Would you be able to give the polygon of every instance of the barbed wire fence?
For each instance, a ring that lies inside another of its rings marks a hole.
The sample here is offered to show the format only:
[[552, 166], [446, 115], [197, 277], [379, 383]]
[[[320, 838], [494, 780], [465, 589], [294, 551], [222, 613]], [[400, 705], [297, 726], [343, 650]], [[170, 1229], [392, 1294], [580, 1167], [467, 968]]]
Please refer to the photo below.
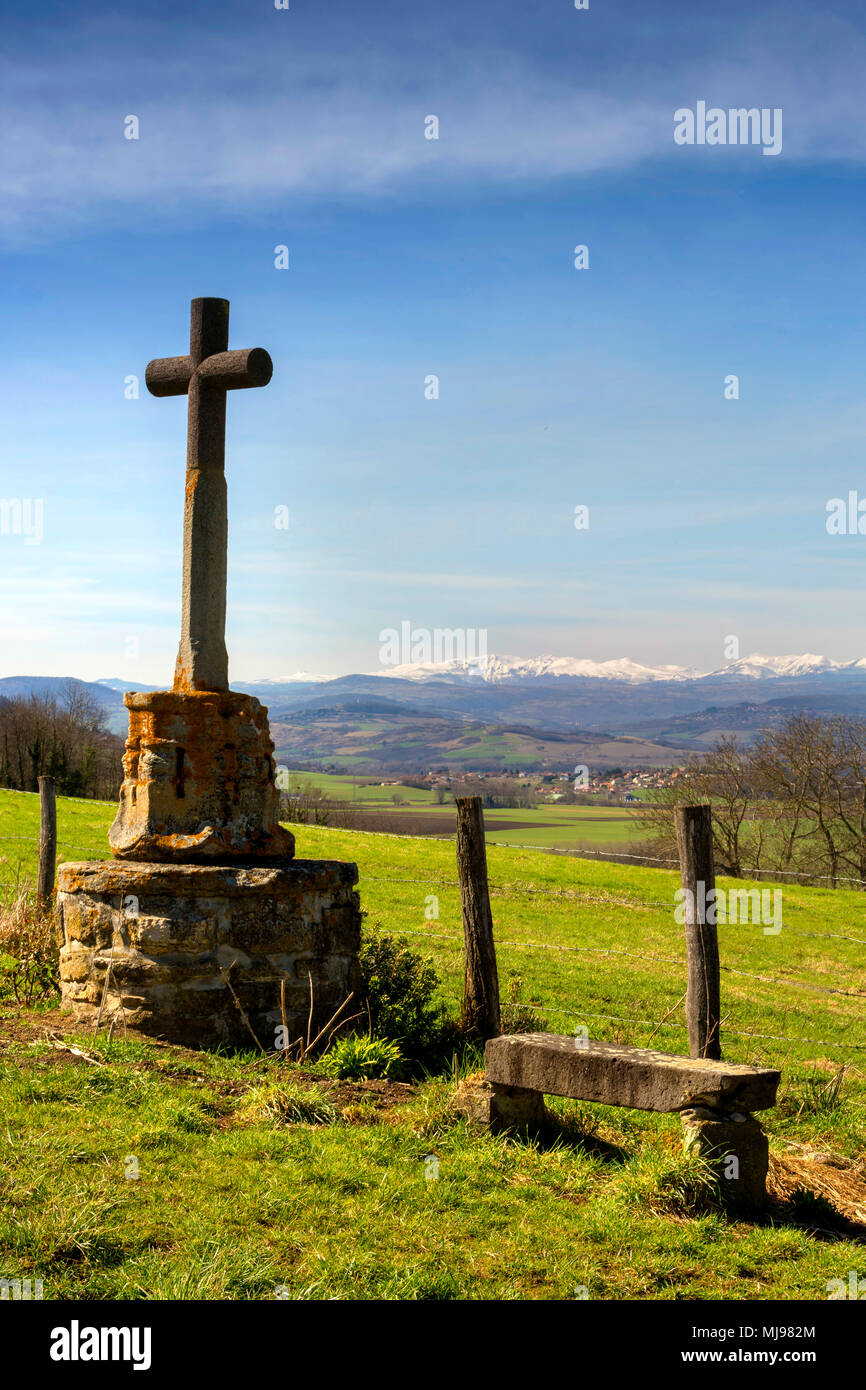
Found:
[[[603, 957], [619, 956], [654, 964], [660, 963], [676, 965], [685, 971], [686, 957], [666, 957], [616, 948], [568, 946], [534, 941], [504, 940], [496, 937], [496, 952], [511, 950], [541, 951], [597, 955]], [[620, 1015], [590, 1010], [578, 1003], [565, 1008], [540, 1002], [531, 1006], [541, 1015], [556, 1013], [578, 1021], [584, 1018], [595, 1018], [656, 1030], [662, 1027], [674, 1031], [684, 1032], [686, 1027], [684, 1022], [661, 1022], [632, 1015]], [[866, 1051], [866, 1043], [842, 1042], [790, 1034], [759, 1033], [750, 1029], [737, 1029], [723, 1022], [721, 1031], [735, 1036], [799, 1044], [818, 1045], [843, 1051]], [[796, 987], [824, 994], [833, 994], [866, 999], [864, 991], [817, 985], [813, 982], [759, 975], [722, 964], [719, 968], [725, 973], [769, 984]], [[398, 928], [396, 934], [402, 937], [451, 942], [461, 954], [465, 946], [460, 932], [444, 932]], [[392, 884], [425, 887], [446, 886], [459, 888], [459, 884], [438, 880], [413, 880], [376, 876], [375, 881]], [[825, 933], [798, 933], [803, 935], [846, 940], [854, 942], [857, 938]], [[532, 888], [513, 891], [548, 892], [552, 897], [561, 898], [554, 890]], [[361, 883], [371, 881], [371, 876], [361, 875]], [[671, 904], [652, 904], [670, 909]], [[632, 907], [635, 903], [627, 902], [626, 906]]]
[[[629, 910], [664, 910], [671, 915], [671, 930], [675, 929], [671, 900], [594, 893], [579, 887], [555, 887], [519, 881], [487, 884], [490, 895], [506, 902], [524, 896], [541, 897], [566, 907], [585, 902]], [[565, 945], [555, 942], [496, 938], [496, 952], [538, 952], [625, 958], [653, 965], [664, 964], [686, 969], [686, 956], [668, 956], [616, 947]], [[582, 1004], [553, 1005], [540, 1000], [529, 1005], [541, 1018], [551, 1013], [578, 1023], [584, 1019], [596, 1019], [639, 1029], [652, 1029], [652, 1036], [662, 1030], [682, 1033], [687, 1029], [685, 1021], [668, 1021], [671, 1010], [659, 1020], [588, 1009]], [[840, 1041], [787, 1033], [772, 1034], [730, 1025], [730, 1013], [720, 1022], [723, 1034], [751, 1040], [823, 1047], [841, 1053], [866, 1052], [866, 1042]], [[866, 999], [864, 990], [845, 987], [839, 979], [825, 985], [808, 980], [760, 974], [720, 963], [722, 973], [768, 985], [795, 988], [823, 995]], [[461, 879], [361, 873], [359, 882], [405, 888], [462, 890]], [[489, 847], [499, 850], [526, 850], [566, 856], [570, 858], [597, 857], [609, 863], [622, 859], [647, 863], [649, 856], [607, 851], [582, 850], [579, 856], [572, 852], [519, 844], [502, 845], [490, 840]], [[395, 935], [451, 944], [461, 954], [466, 950], [463, 933], [399, 927]], [[837, 932], [814, 932], [784, 925], [785, 933], [815, 940], [840, 941], [866, 946], [866, 937]], [[106, 844], [83, 844], [59, 834], [56, 847], [62, 858], [69, 850], [99, 858], [108, 858]], [[32, 835], [0, 835], [0, 843], [40, 850], [40, 837]], [[115, 803], [70, 797], [63, 800], [93, 807]], [[679, 860], [657, 858], [654, 862], [679, 870]], [[403, 840], [417, 838], [380, 832], [365, 833]], [[725, 925], [744, 929], [754, 924], [737, 921]], [[743, 869], [748, 874], [770, 873], [769, 870]], [[795, 877], [823, 877], [829, 881], [830, 876], [791, 874]], [[866, 883], [860, 879], [841, 879], [835, 881]], [[748, 878], [736, 880], [744, 891]], [[39, 797], [39, 793], [19, 792], [24, 796]], [[19, 866], [30, 856], [21, 856]]]
[[[589, 893], [579, 888], [555, 888], [536, 884], [491, 882], [485, 886], [492, 897], [516, 898], [525, 893], [568, 906], [587, 900], [633, 909], [663, 910], [670, 915], [672, 929], [675, 921], [671, 901]], [[684, 972], [691, 967], [686, 957], [665, 955], [615, 946], [570, 945], [508, 936], [496, 938], [496, 952], [560, 952], [566, 954], [626, 958], [644, 963], [676, 966]], [[688, 1025], [679, 1021], [669, 1022], [670, 1016], [682, 1002], [682, 998], [658, 1020], [589, 1009], [582, 1004], [547, 1003], [534, 997], [532, 1003], [542, 1016], [555, 1014], [576, 1022], [592, 1018], [628, 1025], [633, 1028], [650, 1029], [653, 1038], [662, 1028], [683, 1033]], [[718, 972], [773, 987], [789, 987], [828, 996], [866, 998], [866, 993], [837, 978], [824, 983], [788, 976], [770, 975], [719, 963]], [[866, 1051], [866, 1042], [852, 1042], [785, 1033], [758, 1032], [757, 1028], [736, 1027], [729, 1012], [719, 1023], [726, 1035], [754, 1040], [821, 1047], [843, 1053]], [[405, 875], [363, 874], [362, 882], [423, 889], [444, 888], [463, 890], [462, 880], [431, 876], [422, 880]], [[447, 944], [458, 952], [466, 948], [460, 933], [428, 929], [407, 929], [398, 934]], [[791, 934], [806, 938], [866, 945], [866, 938], [847, 933], [815, 932], [785, 927]], [[659, 861], [681, 870], [680, 861]], [[735, 893], [747, 892], [742, 879]], [[739, 919], [730, 925], [745, 927], [748, 923]], [[508, 849], [537, 847], [509, 845]], [[646, 856], [623, 855], [630, 860]], [[710, 860], [709, 877], [713, 874]]]

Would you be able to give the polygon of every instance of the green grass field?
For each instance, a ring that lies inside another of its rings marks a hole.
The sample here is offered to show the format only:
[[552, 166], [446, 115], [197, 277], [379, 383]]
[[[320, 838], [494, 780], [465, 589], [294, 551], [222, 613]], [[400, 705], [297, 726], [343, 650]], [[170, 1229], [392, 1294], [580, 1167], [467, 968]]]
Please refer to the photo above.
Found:
[[[488, 813], [498, 824], [488, 835], [490, 844], [523, 845], [562, 850], [612, 848], [628, 845], [640, 838], [638, 829], [627, 809], [602, 803], [597, 806], [560, 806], [555, 803], [542, 803], [531, 809], [510, 808]], [[432, 791], [402, 786], [366, 785], [349, 777], [314, 773], [291, 773], [299, 782], [319, 789], [336, 800], [344, 800], [361, 810], [368, 810], [395, 817], [395, 833], [400, 833], [400, 816], [408, 811], [422, 810], [441, 816], [445, 822], [454, 822], [453, 800], [438, 805]], [[498, 823], [509, 820], [517, 822], [519, 827], [513, 831], [501, 828]], [[395, 794], [406, 804], [402, 807], [394, 804]]]
[[[0, 1212], [0, 1277], [42, 1277], [47, 1298], [274, 1298], [283, 1286], [292, 1298], [573, 1298], [580, 1287], [593, 1299], [826, 1298], [826, 1283], [861, 1265], [866, 1216], [849, 1229], [812, 1186], [751, 1222], [691, 1202], [695, 1176], [682, 1158], [678, 1118], [558, 1101], [551, 1104], [564, 1126], [555, 1142], [538, 1143], [474, 1133], [450, 1111], [453, 1081], [445, 1076], [405, 1087], [341, 1089], [273, 1060], [195, 1054], [138, 1039], [74, 1034], [75, 1045], [107, 1063], [102, 1068], [59, 1050], [46, 1035], [73, 1036], [60, 1014], [21, 1010], [0, 1000], [0, 1090], [4, 1198]], [[489, 867], [501, 989], [535, 1005], [552, 1032], [587, 1026], [592, 1036], [684, 1053], [685, 943], [672, 914], [676, 871], [579, 860], [490, 845]], [[760, 926], [720, 927], [725, 1058], [783, 1068], [779, 1104], [764, 1116], [777, 1176], [816, 1149], [862, 1164], [866, 1131], [866, 898], [853, 892], [784, 886], [782, 931], [766, 936]], [[453, 843], [296, 826], [298, 856], [355, 860], [367, 923], [401, 934], [436, 962], [448, 1007], [456, 1009], [463, 970]], [[35, 870], [38, 798], [0, 791], [0, 892]], [[113, 805], [58, 800], [58, 825], [65, 858], [104, 856]], [[285, 1077], [333, 1102], [316, 1123], [277, 1123], [255, 1112], [255, 1087], [277, 1087]], [[425, 1179], [430, 1154], [438, 1160], [439, 1178]], [[138, 1162], [139, 1178], [125, 1177], [130, 1155]]]
[[541, 848], [568, 850], [584, 848], [612, 848], [628, 845], [640, 838], [636, 825], [627, 812], [621, 808], [601, 805], [596, 807], [552, 805], [538, 807], [528, 813], [511, 809], [489, 813], [497, 822], [510, 819], [517, 821], [537, 820], [539, 824], [532, 826], [522, 824], [514, 832], [497, 828], [487, 836], [492, 844], [505, 845], [525, 845]]
[[350, 776], [312, 772], [289, 772], [291, 779], [315, 787], [334, 799], [350, 801], [360, 806], [378, 808], [392, 804], [395, 792], [404, 801], [414, 806], [421, 805], [428, 807], [436, 804], [432, 791], [406, 786], [379, 785], [376, 781], [366, 782], [363, 778], [355, 779]]

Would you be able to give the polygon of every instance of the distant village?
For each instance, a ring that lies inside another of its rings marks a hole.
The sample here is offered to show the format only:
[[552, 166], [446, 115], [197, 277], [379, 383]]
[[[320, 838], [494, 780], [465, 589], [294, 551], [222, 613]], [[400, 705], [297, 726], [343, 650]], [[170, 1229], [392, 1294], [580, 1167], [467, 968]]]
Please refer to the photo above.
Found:
[[587, 774], [583, 783], [571, 772], [525, 774], [516, 769], [499, 772], [477, 769], [468, 769], [459, 773], [441, 767], [425, 774], [382, 781], [378, 785], [396, 787], [410, 785], [427, 788], [442, 797], [461, 793], [469, 783], [478, 784], [511, 782], [520, 788], [523, 795], [538, 803], [577, 802], [590, 798], [618, 803], [641, 803], [646, 792], [675, 785], [683, 774], [682, 769], [667, 767], [614, 768], [595, 774]]
[[[609, 772], [589, 776], [585, 790], [588, 794], [626, 801], [641, 801], [640, 792], [651, 789], [665, 788], [675, 784], [682, 775], [682, 769], [666, 767], [615, 770]], [[536, 790], [539, 796], [545, 795], [548, 800], [562, 799], [563, 793], [559, 789], [559, 784], [572, 782], [572, 774], [554, 774], [540, 779]]]

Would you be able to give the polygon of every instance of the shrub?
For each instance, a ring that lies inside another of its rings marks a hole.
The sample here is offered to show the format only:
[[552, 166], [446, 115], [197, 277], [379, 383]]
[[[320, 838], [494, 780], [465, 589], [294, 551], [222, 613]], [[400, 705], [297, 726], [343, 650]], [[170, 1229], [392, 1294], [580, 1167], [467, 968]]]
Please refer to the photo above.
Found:
[[398, 1080], [403, 1071], [403, 1057], [397, 1044], [384, 1038], [367, 1035], [354, 1035], [337, 1040], [319, 1065], [328, 1075], [341, 1079], [363, 1080], [368, 1079]]
[[440, 983], [435, 967], [429, 959], [410, 949], [405, 939], [380, 934], [373, 930], [363, 936], [360, 954], [362, 981], [362, 1001], [369, 1009], [370, 1035], [399, 1042], [403, 1055], [417, 1059], [428, 1055], [441, 1045], [446, 1027], [443, 1005], [434, 999]]

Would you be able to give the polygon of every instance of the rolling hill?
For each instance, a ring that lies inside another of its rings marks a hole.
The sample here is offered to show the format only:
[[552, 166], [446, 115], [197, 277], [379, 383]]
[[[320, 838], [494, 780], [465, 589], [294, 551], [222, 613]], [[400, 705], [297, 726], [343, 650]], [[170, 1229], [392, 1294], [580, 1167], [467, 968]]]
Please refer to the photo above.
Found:
[[440, 716], [379, 699], [358, 699], [297, 710], [287, 720], [271, 719], [271, 729], [278, 761], [293, 767], [325, 765], [360, 772], [425, 772], [436, 765], [469, 771], [499, 771], [507, 769], [569, 771], [579, 763], [595, 769], [626, 764], [630, 766], [659, 766], [679, 761], [680, 750], [654, 741], [606, 734], [541, 730], [519, 725], [487, 725], [472, 720]]
[[[415, 770], [438, 764], [478, 768], [562, 769], [580, 762], [597, 767], [627, 763], [644, 766], [678, 762], [685, 750], [705, 747], [722, 733], [733, 732], [747, 740], [763, 728], [796, 711], [866, 717], [866, 658], [842, 662], [810, 654], [775, 657], [752, 654], [706, 674], [681, 667], [643, 665], [626, 658], [599, 663], [582, 658], [488, 658], [484, 664], [459, 662], [384, 668], [380, 672], [321, 678], [300, 673], [288, 680], [232, 681], [233, 687], [254, 694], [267, 706], [279, 755], [293, 765], [338, 765], [349, 770]], [[103, 703], [112, 731], [124, 733], [127, 722], [121, 694], [130, 684], [114, 677], [80, 684]], [[72, 677], [13, 676], [0, 679], [0, 696], [62, 691]]]

